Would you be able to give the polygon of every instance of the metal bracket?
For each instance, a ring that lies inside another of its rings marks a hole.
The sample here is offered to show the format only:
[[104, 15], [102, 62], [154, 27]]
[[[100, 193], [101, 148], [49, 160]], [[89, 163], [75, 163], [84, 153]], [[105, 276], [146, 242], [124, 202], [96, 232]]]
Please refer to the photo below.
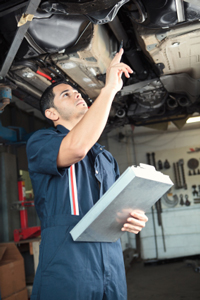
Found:
[[164, 40], [167, 36], [167, 33], [165, 32], [163, 33], [157, 34], [155, 35], [158, 40], [160, 41]]
[[[29, 27], [30, 23], [30, 21], [27, 21], [23, 26], [19, 27], [17, 31], [13, 41], [6, 57], [1, 69], [0, 74], [0, 79], [1, 79], [6, 76], [10, 68], [18, 50], [27, 31]], [[27, 6], [25, 13], [25, 15], [29, 15], [30, 14], [34, 15], [39, 5], [41, 0], [30, 0]]]
[[146, 51], [150, 51], [156, 48], [157, 44], [156, 42], [155, 44], [147, 45], [146, 49], [148, 50]]
[[137, 83], [127, 86], [123, 87], [123, 88], [119, 93], [119, 95], [123, 96], [136, 93], [142, 88], [148, 85], [149, 85], [154, 82], [157, 81], [160, 86], [160, 82], [159, 79], [155, 78], [153, 79], [152, 79], [144, 81]]

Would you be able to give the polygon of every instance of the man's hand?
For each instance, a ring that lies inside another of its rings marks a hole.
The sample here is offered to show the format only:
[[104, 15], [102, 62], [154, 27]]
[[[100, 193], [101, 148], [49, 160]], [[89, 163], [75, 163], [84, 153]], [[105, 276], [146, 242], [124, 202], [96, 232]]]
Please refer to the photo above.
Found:
[[121, 78], [123, 72], [128, 79], [130, 77], [129, 73], [133, 73], [133, 70], [127, 65], [123, 63], [120, 63], [122, 55], [123, 55], [123, 47], [115, 56], [111, 62], [111, 63], [106, 73], [106, 80], [105, 87], [109, 87], [117, 92], [122, 89], [123, 83], [123, 82]]
[[147, 216], [141, 211], [134, 211], [130, 213], [130, 217], [127, 219], [127, 223], [124, 224], [121, 230], [124, 231], [126, 231], [137, 234], [139, 232], [145, 227], [145, 224], [148, 220]]
[[98, 140], [102, 132], [106, 125], [110, 111], [112, 103], [117, 92], [121, 89], [123, 84], [121, 76], [124, 73], [127, 78], [129, 77], [129, 73], [134, 73], [129, 66], [120, 62], [123, 52], [122, 48], [115, 56], [112, 61], [107, 71], [106, 80], [106, 84], [101, 90], [100, 94], [94, 102], [90, 108], [84, 115], [82, 114], [77, 117], [76, 110], [74, 110], [73, 118], [70, 118], [71, 121], [65, 120], [58, 124], [63, 125], [71, 130], [64, 138], [61, 143], [58, 155], [57, 163], [59, 167], [67, 167], [78, 162], [78, 161], [82, 160], [91, 148]]

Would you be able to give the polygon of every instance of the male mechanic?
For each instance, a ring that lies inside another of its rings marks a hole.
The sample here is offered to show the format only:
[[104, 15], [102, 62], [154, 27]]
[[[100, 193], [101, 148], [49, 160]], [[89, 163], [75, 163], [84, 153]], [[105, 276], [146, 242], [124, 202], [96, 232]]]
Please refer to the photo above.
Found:
[[[118, 166], [112, 155], [96, 142], [99, 138], [106, 124], [115, 94], [121, 89], [123, 83], [121, 77], [123, 73], [128, 78], [133, 71], [128, 65], [120, 62], [123, 51], [123, 48], [115, 56], [107, 70], [105, 87], [101, 90], [100, 94], [89, 110], [80, 93], [67, 83], [55, 83], [46, 90], [41, 99], [41, 108], [46, 117], [54, 122], [55, 129], [39, 130], [28, 140], [27, 151], [30, 174], [35, 195], [35, 206], [41, 222], [42, 235], [40, 251], [39, 263], [34, 282], [31, 300], [127, 300], [127, 292], [124, 266], [120, 240], [114, 243], [82, 242], [74, 242], [69, 232], [116, 180], [119, 176]], [[147, 218], [142, 212], [133, 211], [121, 230], [137, 234], [145, 225]]]

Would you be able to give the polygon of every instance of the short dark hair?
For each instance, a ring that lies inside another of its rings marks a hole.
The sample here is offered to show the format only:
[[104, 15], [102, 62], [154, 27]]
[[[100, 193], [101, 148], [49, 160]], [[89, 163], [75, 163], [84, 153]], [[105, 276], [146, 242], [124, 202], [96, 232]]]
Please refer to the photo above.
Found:
[[45, 114], [45, 110], [52, 107], [56, 107], [54, 105], [54, 99], [55, 95], [53, 91], [53, 88], [58, 85], [61, 84], [65, 84], [69, 85], [73, 87], [73, 84], [70, 82], [64, 80], [60, 80], [53, 83], [45, 89], [45, 90], [42, 95], [40, 99], [40, 109], [45, 118], [46, 118]]

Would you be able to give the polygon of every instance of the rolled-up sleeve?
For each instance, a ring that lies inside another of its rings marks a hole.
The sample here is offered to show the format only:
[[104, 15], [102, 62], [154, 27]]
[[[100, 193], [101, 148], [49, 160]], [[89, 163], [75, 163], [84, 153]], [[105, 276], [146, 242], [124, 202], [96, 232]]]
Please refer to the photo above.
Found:
[[62, 176], [63, 172], [63, 169], [58, 169], [57, 164], [57, 158], [61, 142], [65, 136], [64, 134], [59, 134], [53, 130], [48, 129], [46, 130], [40, 130], [33, 134], [28, 141], [26, 149], [27, 153], [29, 171], [34, 172], [40, 173], [47, 174]]

